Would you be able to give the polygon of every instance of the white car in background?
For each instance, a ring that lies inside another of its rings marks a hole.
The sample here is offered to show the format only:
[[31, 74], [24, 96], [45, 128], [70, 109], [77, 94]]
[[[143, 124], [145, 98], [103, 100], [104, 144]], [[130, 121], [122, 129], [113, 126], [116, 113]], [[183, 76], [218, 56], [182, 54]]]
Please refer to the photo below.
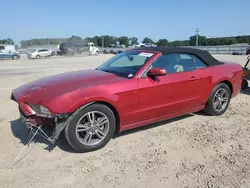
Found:
[[146, 42], [145, 47], [157, 47], [157, 45], [151, 43], [147, 43]]
[[28, 53], [27, 56], [29, 59], [35, 59], [33, 58], [40, 59], [42, 57], [48, 57], [52, 55], [52, 51], [50, 50], [44, 49], [40, 49], [38, 50], [34, 50]]

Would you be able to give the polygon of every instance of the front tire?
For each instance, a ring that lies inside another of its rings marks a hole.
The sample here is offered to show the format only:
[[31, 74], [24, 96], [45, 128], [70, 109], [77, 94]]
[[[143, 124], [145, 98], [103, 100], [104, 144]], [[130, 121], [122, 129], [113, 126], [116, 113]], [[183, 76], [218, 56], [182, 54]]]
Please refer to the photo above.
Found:
[[40, 59], [42, 57], [40, 55], [36, 55], [36, 59]]
[[65, 131], [65, 137], [70, 146], [79, 152], [88, 152], [92, 151], [97, 150], [103, 147], [109, 142], [113, 135], [115, 131], [115, 127], [116, 122], [115, 117], [111, 109], [105, 105], [101, 104], [94, 104], [89, 106], [88, 106], [80, 111], [74, 116], [66, 127], [64, 131]]
[[204, 110], [207, 114], [211, 115], [216, 116], [222, 115], [227, 109], [230, 103], [231, 95], [231, 91], [228, 85], [224, 83], [220, 83], [215, 87], [209, 97], [208, 101]]

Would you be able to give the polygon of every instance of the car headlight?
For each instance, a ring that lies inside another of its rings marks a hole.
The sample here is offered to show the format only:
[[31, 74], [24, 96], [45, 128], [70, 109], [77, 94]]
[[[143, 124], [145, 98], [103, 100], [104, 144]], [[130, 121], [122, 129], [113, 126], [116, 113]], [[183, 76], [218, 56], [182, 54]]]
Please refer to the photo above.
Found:
[[51, 113], [45, 106], [37, 104], [29, 104], [34, 111], [35, 111], [37, 116], [47, 117], [51, 118], [49, 117], [52, 117], [52, 114]]
[[43, 115], [44, 114], [50, 115], [51, 113], [47, 108], [41, 105], [40, 106], [40, 111]]

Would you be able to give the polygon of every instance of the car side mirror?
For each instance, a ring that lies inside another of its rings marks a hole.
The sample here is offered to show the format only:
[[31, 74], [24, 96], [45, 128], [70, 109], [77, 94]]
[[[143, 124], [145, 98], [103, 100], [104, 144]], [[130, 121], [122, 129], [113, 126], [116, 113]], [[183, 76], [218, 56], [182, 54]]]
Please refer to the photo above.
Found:
[[153, 68], [151, 69], [147, 72], [147, 76], [151, 77], [158, 76], [163, 76], [167, 74], [166, 70], [165, 69], [157, 68]]

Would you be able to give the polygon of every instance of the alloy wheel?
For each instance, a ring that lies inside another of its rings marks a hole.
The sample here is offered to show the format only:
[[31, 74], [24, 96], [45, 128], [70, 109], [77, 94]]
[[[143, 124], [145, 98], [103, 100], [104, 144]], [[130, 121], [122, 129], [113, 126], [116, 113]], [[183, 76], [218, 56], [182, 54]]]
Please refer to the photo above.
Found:
[[82, 116], [78, 122], [76, 126], [76, 135], [78, 140], [83, 144], [88, 146], [95, 145], [99, 143], [107, 136], [109, 129], [109, 121], [106, 115], [103, 113], [99, 111], [90, 111]]
[[225, 88], [221, 88], [215, 93], [213, 101], [213, 106], [216, 111], [222, 111], [227, 107], [229, 100], [229, 96], [228, 92]]

